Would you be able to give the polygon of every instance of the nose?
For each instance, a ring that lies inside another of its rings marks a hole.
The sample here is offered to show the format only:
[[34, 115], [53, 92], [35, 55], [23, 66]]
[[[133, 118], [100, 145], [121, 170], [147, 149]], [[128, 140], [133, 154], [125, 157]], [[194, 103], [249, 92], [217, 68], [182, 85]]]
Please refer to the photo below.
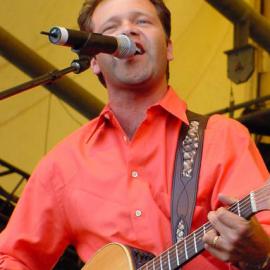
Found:
[[136, 25], [129, 21], [126, 21], [122, 23], [121, 30], [121, 34], [123, 34], [129, 36], [135, 36], [139, 34], [139, 33], [138, 29]]

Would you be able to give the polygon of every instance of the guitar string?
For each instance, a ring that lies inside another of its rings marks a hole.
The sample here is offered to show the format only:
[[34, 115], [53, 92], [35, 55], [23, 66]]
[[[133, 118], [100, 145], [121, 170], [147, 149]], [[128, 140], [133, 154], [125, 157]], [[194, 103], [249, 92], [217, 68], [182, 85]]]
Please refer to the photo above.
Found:
[[[161, 269], [160, 267], [165, 270], [164, 268], [168, 268], [170, 266], [167, 262], [167, 254], [173, 253], [177, 254], [175, 248], [176, 246], [180, 248], [180, 250], [184, 248], [184, 242], [186, 242], [186, 247], [188, 252], [186, 253], [190, 253], [190, 250], [191, 246], [193, 251], [194, 249], [194, 244], [190, 245], [190, 243], [189, 239], [191, 239], [191, 236], [197, 233], [197, 237], [200, 236], [202, 237], [204, 235], [204, 231], [208, 231], [213, 228], [209, 222], [196, 230], [181, 241], [160, 254], [159, 256], [155, 258], [151, 261], [142, 266], [142, 268], [138, 268], [142, 270], [146, 268], [150, 270], [151, 268], [149, 269], [149, 265], [151, 267], [155, 267], [151, 269]], [[230, 211], [237, 210], [237, 206], [238, 202], [237, 202], [230, 207]], [[182, 253], [180, 254], [181, 258], [181, 263], [183, 258], [185, 260], [187, 259], [184, 257], [185, 258], [181, 257], [186, 255]], [[177, 263], [177, 260], [173, 259], [172, 261], [171, 259], [171, 264]], [[163, 257], [165, 257], [166, 255], [166, 259], [164, 262], [166, 263], [164, 266], [163, 262]], [[241, 202], [245, 201], [248, 197], [249, 200], [249, 196], [246, 196]], [[176, 255], [173, 255], [174, 259]], [[243, 205], [247, 204], [245, 202]], [[204, 230], [203, 231], [203, 232], [200, 231]], [[179, 258], [179, 253], [178, 256]]]
[[[177, 257], [175, 254], [176, 254], [175, 246], [176, 247], [177, 246], [180, 250], [184, 248], [184, 242], [186, 242], [186, 247], [188, 255], [190, 253], [190, 249], [194, 250], [194, 244], [192, 239], [192, 244], [189, 240], [193, 237], [192, 236], [197, 233], [197, 239], [199, 235], [199, 239], [203, 236], [205, 231], [207, 232], [212, 228], [211, 224], [208, 222], [201, 227], [197, 229], [181, 241], [168, 249], [160, 254], [160, 255], [144, 265], [138, 270], [148, 269], [154, 265], [154, 268], [151, 269], [160, 269], [161, 266], [162, 268], [170, 266], [167, 263], [167, 255], [168, 253], [174, 258]], [[230, 210], [233, 211], [233, 209], [233, 208], [237, 206], [237, 201], [234, 206], [233, 204], [231, 208], [230, 206]], [[176, 260], [174, 259], [171, 260], [172, 264], [176, 263], [177, 266], [177, 259]], [[166, 264], [164, 266], [163, 263], [163, 257], [166, 257], [166, 261], [165, 259]], [[185, 256], [184, 258], [180, 258], [182, 262], [182, 259], [186, 260]], [[247, 197], [242, 200], [242, 201], [246, 200], [248, 196]], [[186, 255], [182, 253], [180, 256]], [[162, 259], [160, 261], [159, 257], [160, 258]], [[234, 209], [235, 211], [237, 208]], [[179, 258], [179, 254], [178, 255]]]
[[[230, 207], [229, 210], [237, 214], [239, 209], [240, 209], [240, 215], [243, 217], [248, 217], [252, 214], [253, 210], [251, 207], [250, 195], [245, 196], [241, 201], [237, 202]], [[185, 238], [186, 242], [187, 249], [187, 253], [190, 254], [191, 252], [191, 257], [197, 253], [195, 249], [194, 242], [194, 235], [195, 233], [196, 244], [201, 246], [202, 242], [198, 244], [198, 239], [201, 241], [203, 236], [205, 232], [202, 232], [202, 228], [200, 228], [196, 230], [191, 234]], [[253, 192], [256, 198], [256, 204], [257, 206], [261, 204], [267, 197], [266, 195], [270, 196], [269, 195], [270, 191], [270, 184], [267, 184], [262, 188], [254, 192]], [[210, 229], [212, 229], [210, 224], [209, 223], [205, 225], [204, 224], [204, 228], [207, 225], [206, 231], [210, 230], [208, 225], [210, 225]], [[170, 248], [172, 249], [166, 252], [174, 252], [174, 248]], [[183, 248], [183, 241], [178, 244]], [[186, 260], [185, 256], [183, 259]], [[184, 255], [183, 253], [182, 256]]]
[[[237, 202], [228, 209], [233, 212], [237, 210], [238, 213], [238, 206], [239, 202], [240, 202], [241, 212], [241, 216], [247, 217], [248, 216], [252, 213], [250, 205], [250, 195], [249, 195], [245, 197], [245, 198], [238, 202]], [[265, 195], [269, 195], [270, 191], [270, 190], [267, 190], [267, 188], [270, 188], [270, 185], [267, 185], [255, 192], [254, 193], [256, 197], [256, 203], [259, 204], [263, 201], [264, 201], [266, 197]], [[195, 235], [196, 240], [198, 240], [198, 236], [200, 241], [203, 235], [201, 233], [201, 228], [200, 228], [198, 229], [188, 236], [186, 243], [190, 243], [192, 247], [192, 251], [195, 251], [195, 255], [196, 253], [194, 246], [194, 233]], [[189, 244], [188, 249], [188, 250], [190, 254], [190, 246]], [[247, 209], [247, 205], [248, 203], [248, 207]], [[195, 242], [198, 244], [197, 241]], [[199, 229], [199, 234], [198, 232]]]
[[[190, 249], [192, 248], [192, 251], [195, 251], [194, 246], [194, 235], [195, 233], [196, 244], [198, 245], [197, 241], [200, 240], [201, 242], [203, 236], [206, 230], [208, 232], [212, 227], [210, 223], [208, 222], [201, 227], [196, 230], [189, 235], [182, 241], [169, 248], [169, 249], [163, 252], [157, 257], [153, 259], [149, 262], [142, 266], [139, 270], [143, 270], [145, 266], [146, 268], [150, 270], [148, 267], [155, 267], [151, 269], [157, 269], [156, 267], [160, 268], [160, 261], [158, 261], [156, 265], [155, 261], [155, 259], [160, 257], [162, 262], [165, 255], [167, 262], [168, 256], [171, 257], [176, 258], [176, 260], [169, 260], [177, 265], [177, 256], [170, 253], [174, 253], [176, 254], [175, 246], [182, 248], [184, 247], [184, 240], [185, 240], [188, 253], [190, 253]], [[252, 210], [250, 206], [250, 195], [245, 196], [242, 200], [232, 205], [229, 209], [231, 211], [237, 211], [238, 213], [238, 206], [239, 202], [241, 203], [241, 216], [245, 216], [247, 215], [246, 211], [249, 210], [248, 215], [250, 214], [250, 210]], [[261, 197], [259, 196], [264, 195], [268, 192], [266, 188], [270, 187], [270, 183], [268, 184], [267, 184], [262, 188], [257, 191], [254, 192], [254, 193], [256, 197], [256, 203], [260, 203], [264, 198], [263, 196]], [[170, 266], [166, 262], [166, 266], [162, 265], [162, 268]], [[249, 207], [249, 208], [246, 209], [248, 203]], [[203, 232], [201, 232], [203, 228], [204, 226], [204, 228]], [[179, 254], [178, 257], [179, 259]]]
[[[206, 223], [201, 227], [196, 230], [189, 235], [182, 241], [170, 248], [157, 257], [161, 259], [161, 264], [163, 264], [163, 257], [167, 257], [165, 261], [167, 265], [160, 265], [160, 260], [156, 260], [158, 265], [156, 265], [155, 260], [155, 258], [143, 266], [144, 267], [148, 267], [145, 269], [149, 269], [148, 266], [154, 267], [156, 270], [156, 266], [160, 267], [169, 267], [169, 263], [168, 265], [166, 261], [167, 261], [168, 257], [172, 257], [175, 258], [176, 256], [176, 260], [171, 260], [169, 261], [173, 263], [177, 262], [177, 257], [175, 247], [179, 245], [182, 250], [185, 244], [184, 242], [186, 242], [186, 247], [188, 255], [191, 251], [195, 251], [194, 244], [194, 236], [195, 234], [196, 243], [197, 245], [202, 243], [197, 243], [199, 239], [201, 241], [205, 231], [208, 231], [213, 228], [212, 227], [210, 223]], [[241, 203], [241, 211], [242, 213], [246, 210], [242, 208], [243, 207], [245, 207], [245, 204], [249, 203], [249, 210], [250, 208], [250, 203], [249, 196], [246, 196], [245, 198], [240, 201]], [[237, 202], [229, 208], [232, 212], [238, 210], [238, 206], [239, 202], [238, 202]], [[204, 231], [202, 232], [201, 232], [203, 228], [204, 226]], [[179, 254], [183, 256], [185, 254]], [[184, 258], [180, 258], [184, 260], [186, 259]], [[178, 257], [179, 259], [179, 255], [178, 253]], [[245, 201], [248, 200], [248, 202]], [[139, 268], [142, 269], [144, 268]]]

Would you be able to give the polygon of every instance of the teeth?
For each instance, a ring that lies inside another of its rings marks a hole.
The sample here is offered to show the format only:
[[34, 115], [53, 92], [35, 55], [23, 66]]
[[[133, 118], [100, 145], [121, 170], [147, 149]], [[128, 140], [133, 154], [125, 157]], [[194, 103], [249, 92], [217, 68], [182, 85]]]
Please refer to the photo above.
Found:
[[142, 54], [142, 49], [137, 47], [136, 48], [136, 53], [141, 54]]

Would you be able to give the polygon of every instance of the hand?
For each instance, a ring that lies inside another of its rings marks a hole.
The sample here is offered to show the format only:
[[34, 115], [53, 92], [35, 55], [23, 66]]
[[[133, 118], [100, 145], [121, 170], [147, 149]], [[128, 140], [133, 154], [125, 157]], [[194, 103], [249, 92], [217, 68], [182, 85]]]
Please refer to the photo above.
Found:
[[[209, 251], [212, 255], [225, 262], [230, 262], [239, 266], [243, 269], [256, 269], [247, 267], [247, 264], [253, 265], [263, 263], [270, 253], [270, 238], [263, 229], [256, 219], [257, 218], [252, 218], [249, 220], [244, 219], [222, 207], [215, 211], [213, 211], [208, 214], [208, 218], [214, 229], [205, 234], [203, 239], [205, 243], [205, 249]], [[222, 203], [229, 205], [235, 202], [236, 200], [220, 194], [219, 198]]]

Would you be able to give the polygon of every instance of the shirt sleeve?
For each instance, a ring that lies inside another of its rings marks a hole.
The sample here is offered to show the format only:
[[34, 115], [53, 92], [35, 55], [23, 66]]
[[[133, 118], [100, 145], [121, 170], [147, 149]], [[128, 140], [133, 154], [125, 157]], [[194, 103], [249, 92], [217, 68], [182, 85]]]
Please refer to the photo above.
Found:
[[57, 193], [53, 184], [53, 179], [59, 177], [55, 168], [47, 162], [42, 161], [29, 180], [17, 205], [11, 217], [7, 226], [0, 234], [0, 270], [26, 270], [41, 269], [45, 270], [50, 269], [54, 266], [57, 261], [70, 241], [68, 231], [65, 220], [65, 215], [61, 205], [61, 200], [57, 197]]
[[[247, 129], [237, 121], [220, 116], [212, 116], [209, 120], [209, 126], [206, 131], [206, 149], [208, 150], [203, 153], [202, 168], [202, 179], [203, 183], [201, 184], [208, 186], [206, 189], [211, 195], [210, 206], [209, 207], [211, 211], [221, 206], [218, 197], [219, 193], [241, 199], [252, 191], [256, 190], [264, 185], [269, 177], [269, 173], [259, 152], [254, 142]], [[264, 211], [256, 215], [270, 235], [270, 215], [268, 211]]]

